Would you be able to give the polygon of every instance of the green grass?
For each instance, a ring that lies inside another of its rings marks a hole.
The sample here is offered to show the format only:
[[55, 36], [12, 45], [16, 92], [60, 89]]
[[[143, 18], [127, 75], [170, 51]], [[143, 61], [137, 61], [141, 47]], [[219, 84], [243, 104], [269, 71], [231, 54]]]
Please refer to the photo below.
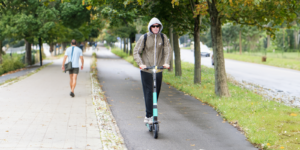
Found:
[[[236, 121], [238, 128], [242, 129], [242, 130], [249, 141], [260, 148], [267, 149], [282, 149], [295, 150], [300, 149], [300, 109], [289, 107], [277, 102], [264, 100], [262, 96], [250, 91], [246, 89], [243, 89], [229, 82], [228, 85], [231, 97], [225, 97], [221, 98], [216, 96], [214, 93], [214, 69], [202, 66], [202, 85], [197, 85], [193, 84], [193, 75], [194, 65], [190, 63], [182, 63], [182, 77], [175, 77], [173, 72], [164, 71], [164, 77], [163, 81], [181, 91], [190, 95], [214, 108], [225, 120], [232, 124]], [[125, 54], [121, 51], [113, 50], [113, 52], [130, 62], [134, 61], [132, 57]]]
[[243, 55], [228, 53], [224, 53], [224, 57], [227, 59], [231, 59], [236, 60], [248, 62], [260, 64], [262, 64], [279, 67], [291, 69], [298, 70], [300, 70], [300, 59], [292, 59], [278, 58], [270, 56], [270, 58], [267, 54], [267, 58], [266, 62], [262, 62], [262, 56], [257, 56], [247, 55], [243, 54]]
[[[299, 60], [300, 58], [300, 53], [298, 52], [286, 52], [282, 53], [281, 51], [277, 51], [275, 52], [267, 52], [267, 55], [265, 56], [272, 58], [277, 58], [290, 59], [294, 59]], [[265, 55], [265, 54], [262, 50], [262, 52], [244, 52], [241, 54], [245, 55], [256, 56], [260, 56], [260, 57]], [[239, 54], [239, 52], [237, 51], [234, 52], [230, 54]]]

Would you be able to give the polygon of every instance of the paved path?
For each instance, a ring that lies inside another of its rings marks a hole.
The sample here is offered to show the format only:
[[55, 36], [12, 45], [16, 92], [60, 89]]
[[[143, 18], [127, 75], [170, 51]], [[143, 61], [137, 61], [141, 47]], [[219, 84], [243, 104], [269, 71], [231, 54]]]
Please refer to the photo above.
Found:
[[89, 57], [86, 56], [84, 70], [79, 72], [77, 85], [75, 89], [75, 98], [69, 97], [69, 75], [62, 72], [61, 67], [62, 59], [56, 61], [51, 65], [28, 77], [11, 85], [4, 87], [0, 87], [0, 150], [51, 150], [55, 149], [96, 150], [101, 149], [102, 145], [100, 139], [99, 131], [93, 106], [91, 96], [91, 85], [89, 73], [89, 65], [90, 67]]
[[[9, 75], [0, 76], [0, 84], [6, 81], [7, 80], [18, 77], [26, 75], [29, 73], [33, 72], [37, 69], [40, 68], [40, 63], [36, 63], [35, 65], [29, 66], [24, 70], [16, 72], [17, 73], [7, 74]], [[51, 60], [43, 60], [43, 65], [45, 65], [52, 62]]]
[[207, 105], [203, 105], [200, 101], [181, 92], [163, 83], [161, 93], [158, 104], [158, 117], [161, 122], [159, 135], [158, 139], [153, 139], [152, 135], [146, 128], [143, 122], [145, 114], [145, 110], [142, 87], [140, 79], [140, 70], [116, 56], [103, 47], [97, 54], [98, 60], [97, 65], [99, 79], [105, 93], [113, 114], [116, 120], [122, 135], [123, 135], [127, 148], [131, 150], [145, 150], [149, 149], [154, 150], [197, 150], [201, 149], [208, 150], [253, 150], [255, 149], [236, 128], [227, 123], [223, 123], [221, 117], [217, 116], [217, 112]]

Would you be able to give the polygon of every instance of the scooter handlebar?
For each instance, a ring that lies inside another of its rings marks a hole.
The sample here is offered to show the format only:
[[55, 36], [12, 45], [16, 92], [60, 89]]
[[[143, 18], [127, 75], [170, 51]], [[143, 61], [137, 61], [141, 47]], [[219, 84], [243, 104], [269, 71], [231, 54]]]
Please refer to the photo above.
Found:
[[[149, 67], [143, 68], [147, 70], [148, 69], [154, 69], [156, 67], [154, 66], [150, 66], [152, 67], [147, 66]], [[167, 69], [162, 66], [157, 66], [157, 69]]]

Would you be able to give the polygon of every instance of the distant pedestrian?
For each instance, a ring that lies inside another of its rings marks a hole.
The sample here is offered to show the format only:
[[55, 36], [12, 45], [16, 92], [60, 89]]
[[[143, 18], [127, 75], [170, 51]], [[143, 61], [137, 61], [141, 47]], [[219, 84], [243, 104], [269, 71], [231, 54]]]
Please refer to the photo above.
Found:
[[69, 70], [70, 82], [70, 87], [71, 89], [70, 96], [74, 97], [75, 96], [74, 91], [76, 84], [77, 80], [77, 76], [79, 72], [79, 58], [81, 61], [81, 70], [83, 69], [84, 61], [82, 54], [82, 50], [76, 46], [76, 40], [73, 39], [71, 43], [71, 47], [67, 48], [66, 52], [65, 53], [65, 57], [64, 55], [62, 66], [62, 70], [65, 71], [65, 69], [64, 65], [66, 61], [67, 57], [68, 59], [68, 61], [72, 61], [72, 68], [73, 69]]
[[[143, 72], [144, 68], [148, 67], [157, 66], [162, 66], [165, 68], [169, 68], [170, 66], [169, 64], [172, 53], [171, 52], [171, 48], [168, 39], [166, 35], [161, 33], [163, 26], [161, 22], [156, 18], [152, 18], [148, 24], [148, 28], [149, 32], [140, 37], [134, 49], [133, 54], [135, 60], [139, 66], [141, 70], [141, 79], [143, 88], [145, 104], [146, 108], [146, 115], [144, 119], [144, 123], [152, 124], [153, 118], [152, 120], [153, 114], [153, 78], [151, 73]], [[156, 73], [157, 100], [159, 95], [163, 76], [162, 72]]]

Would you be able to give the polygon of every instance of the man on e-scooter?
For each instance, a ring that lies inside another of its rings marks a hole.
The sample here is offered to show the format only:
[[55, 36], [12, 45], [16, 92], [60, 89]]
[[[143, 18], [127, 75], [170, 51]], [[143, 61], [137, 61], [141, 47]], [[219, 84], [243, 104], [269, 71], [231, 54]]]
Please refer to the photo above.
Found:
[[[153, 117], [153, 77], [152, 73], [148, 73], [142, 70], [148, 67], [157, 66], [162, 66], [165, 68], [170, 68], [169, 64], [172, 53], [170, 44], [166, 35], [161, 33], [163, 26], [161, 22], [156, 18], [152, 18], [148, 24], [148, 28], [149, 32], [141, 36], [137, 42], [135, 47], [133, 53], [134, 58], [141, 70], [141, 78], [143, 89], [145, 103], [146, 109], [146, 115], [144, 119], [144, 123], [152, 124], [153, 120], [152, 115]], [[157, 99], [158, 99], [160, 91], [162, 80], [162, 76], [163, 78], [162, 72], [156, 73], [156, 83]]]

